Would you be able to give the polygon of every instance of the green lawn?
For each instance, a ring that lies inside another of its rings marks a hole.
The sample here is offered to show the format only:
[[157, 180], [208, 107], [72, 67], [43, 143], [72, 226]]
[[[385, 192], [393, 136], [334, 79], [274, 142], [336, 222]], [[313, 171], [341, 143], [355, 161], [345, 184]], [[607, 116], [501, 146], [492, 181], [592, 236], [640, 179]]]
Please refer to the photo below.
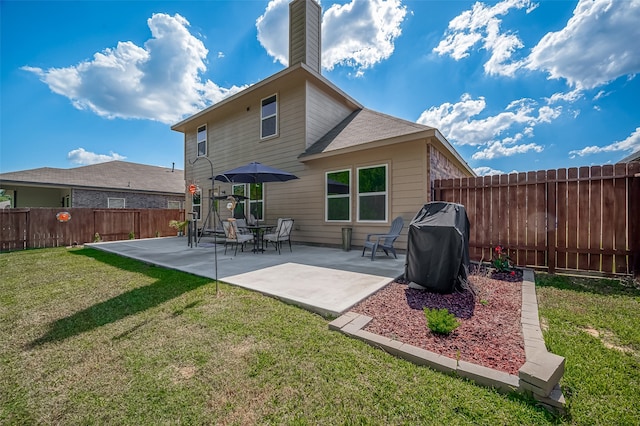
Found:
[[[523, 396], [506, 395], [399, 360], [364, 343], [328, 330], [328, 319], [255, 293], [220, 283], [218, 295], [213, 281], [85, 248], [72, 249], [58, 248], [0, 254], [0, 424], [238, 424], [415, 424], [524, 425], [535, 424], [638, 424], [640, 395], [640, 339], [637, 326], [640, 322], [640, 291], [611, 282], [578, 285], [560, 280], [547, 280], [538, 288], [541, 310], [550, 328], [544, 333], [550, 350], [567, 358], [564, 380], [570, 415], [558, 419]], [[603, 333], [596, 338], [582, 330], [590, 327]], [[617, 347], [608, 349], [604, 341]]]

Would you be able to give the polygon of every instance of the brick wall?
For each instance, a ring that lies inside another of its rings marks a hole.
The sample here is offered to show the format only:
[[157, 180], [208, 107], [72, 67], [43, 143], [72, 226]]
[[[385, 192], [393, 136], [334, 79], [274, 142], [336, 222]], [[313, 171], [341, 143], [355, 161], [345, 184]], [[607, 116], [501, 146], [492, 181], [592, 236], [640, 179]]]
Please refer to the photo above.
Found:
[[171, 196], [159, 194], [138, 193], [117, 191], [97, 191], [74, 189], [72, 193], [72, 207], [77, 208], [108, 208], [108, 198], [125, 198], [125, 208], [141, 208], [166, 209], [168, 205], [168, 201], [180, 201], [182, 207], [184, 204], [185, 196]]
[[443, 179], [467, 177], [465, 173], [457, 167], [444, 155], [433, 146], [430, 146], [430, 180], [433, 185], [434, 180]]

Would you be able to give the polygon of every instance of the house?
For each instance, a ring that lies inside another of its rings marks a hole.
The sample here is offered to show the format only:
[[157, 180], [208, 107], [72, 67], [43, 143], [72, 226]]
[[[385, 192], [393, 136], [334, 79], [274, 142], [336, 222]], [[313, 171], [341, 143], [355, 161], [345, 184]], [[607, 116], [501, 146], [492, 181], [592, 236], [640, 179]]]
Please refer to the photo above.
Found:
[[[474, 176], [473, 171], [437, 129], [394, 117], [366, 108], [321, 75], [321, 7], [313, 0], [294, 0], [290, 5], [289, 67], [219, 102], [172, 126], [172, 130], [184, 133], [186, 181], [201, 188], [193, 200], [187, 196], [187, 210], [200, 211], [200, 227], [212, 227], [216, 224], [205, 223], [213, 195], [236, 194], [251, 196], [242, 205], [246, 215], [252, 214], [267, 223], [275, 223], [278, 217], [294, 217], [295, 223], [292, 240], [313, 244], [340, 245], [342, 228], [352, 228], [353, 244], [363, 241], [367, 233], [386, 232], [395, 216], [402, 216], [407, 223], [432, 196], [432, 184], [435, 179]], [[231, 184], [211, 180], [211, 165], [217, 174], [254, 161], [295, 174], [299, 179], [287, 182], [259, 184]], [[398, 248], [406, 244], [406, 229], [398, 242]], [[217, 208], [223, 218], [230, 213], [223, 208]], [[193, 160], [205, 156], [211, 163]]]
[[108, 208], [163, 208], [180, 209], [184, 207], [185, 195], [185, 187], [184, 172], [180, 170], [121, 161], [112, 161], [103, 163], [67, 169], [51, 168], [47, 167], [0, 174], [0, 190], [4, 190], [5, 197], [10, 199], [12, 208], [33, 207]]

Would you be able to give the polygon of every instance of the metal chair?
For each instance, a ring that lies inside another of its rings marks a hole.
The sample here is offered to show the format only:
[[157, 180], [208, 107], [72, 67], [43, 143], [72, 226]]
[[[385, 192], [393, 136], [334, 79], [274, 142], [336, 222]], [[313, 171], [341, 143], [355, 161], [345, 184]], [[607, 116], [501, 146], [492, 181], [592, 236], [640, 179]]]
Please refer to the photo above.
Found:
[[284, 241], [288, 241], [291, 253], [292, 252], [291, 239], [290, 240], [291, 233], [293, 228], [294, 220], [290, 218], [279, 218], [275, 229], [273, 232], [265, 233], [262, 240], [273, 243], [280, 255], [281, 253], [281, 246]]
[[223, 222], [223, 224], [225, 235], [225, 255], [227, 250], [227, 245], [231, 244], [235, 244], [235, 251], [234, 256], [237, 255], [237, 251], [238, 245], [241, 245], [241, 250], [244, 251], [244, 247], [246, 243], [254, 240], [253, 234], [243, 234], [239, 232], [237, 225], [235, 220], [233, 221], [227, 221]]
[[404, 221], [402, 217], [398, 216], [392, 222], [389, 232], [385, 234], [367, 234], [363, 249], [362, 256], [364, 256], [367, 248], [371, 249], [371, 260], [373, 261], [379, 248], [383, 250], [388, 257], [391, 251], [397, 260], [397, 254], [395, 248], [393, 247], [395, 240], [399, 237], [404, 225]]

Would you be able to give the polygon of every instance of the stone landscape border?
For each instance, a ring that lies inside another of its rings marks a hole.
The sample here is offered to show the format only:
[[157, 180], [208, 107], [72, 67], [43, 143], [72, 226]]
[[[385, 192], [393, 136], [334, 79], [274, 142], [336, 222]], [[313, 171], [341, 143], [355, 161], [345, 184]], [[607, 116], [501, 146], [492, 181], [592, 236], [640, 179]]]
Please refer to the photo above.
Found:
[[552, 411], [564, 413], [565, 400], [559, 382], [564, 373], [564, 358], [547, 351], [540, 326], [535, 288], [535, 278], [532, 270], [523, 270], [521, 322], [526, 360], [525, 364], [520, 368], [517, 376], [468, 362], [454, 359], [363, 330], [373, 318], [349, 311], [328, 324], [330, 330], [339, 331], [349, 336], [362, 340], [391, 354], [419, 365], [425, 365], [437, 371], [460, 376], [471, 380], [481, 385], [491, 387], [505, 393], [516, 392], [528, 394]]

